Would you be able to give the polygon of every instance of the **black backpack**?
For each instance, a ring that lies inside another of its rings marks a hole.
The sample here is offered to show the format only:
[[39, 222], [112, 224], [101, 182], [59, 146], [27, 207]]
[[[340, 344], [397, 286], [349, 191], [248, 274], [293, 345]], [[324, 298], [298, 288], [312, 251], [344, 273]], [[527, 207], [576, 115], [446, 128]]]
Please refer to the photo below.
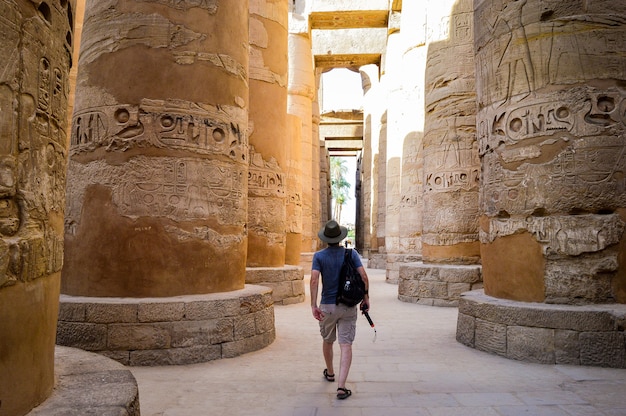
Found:
[[365, 285], [352, 260], [352, 249], [345, 249], [344, 258], [340, 274], [338, 291], [336, 300], [336, 304], [342, 303], [351, 307], [356, 305], [363, 300], [365, 293]]

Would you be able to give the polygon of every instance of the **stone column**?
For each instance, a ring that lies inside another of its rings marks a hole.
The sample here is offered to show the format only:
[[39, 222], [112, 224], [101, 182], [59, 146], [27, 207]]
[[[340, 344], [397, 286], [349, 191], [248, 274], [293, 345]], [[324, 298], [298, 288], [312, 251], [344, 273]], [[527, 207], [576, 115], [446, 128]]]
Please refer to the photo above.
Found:
[[300, 118], [294, 115], [288, 114], [287, 118], [289, 153], [287, 163], [286, 183], [287, 195], [286, 217], [287, 223], [286, 246], [285, 263], [289, 265], [299, 265], [302, 242], [302, 183], [301, 148], [302, 122]]
[[385, 177], [386, 183], [385, 224], [386, 274], [387, 282], [398, 283], [399, 265], [401, 261], [400, 246], [400, 212], [403, 139], [401, 135], [400, 123], [402, 117], [401, 96], [402, 92], [401, 75], [401, 37], [398, 28], [390, 34], [388, 38], [381, 82], [387, 93], [386, 133], [387, 137], [386, 144], [386, 168]]
[[247, 266], [252, 267], [280, 267], [284, 266], [286, 229], [285, 220], [285, 175], [287, 156], [287, 75], [288, 69], [287, 46], [288, 24], [288, 5], [286, 0], [268, 2], [264, 0], [251, 0], [250, 5], [250, 112], [249, 120], [250, 142], [250, 162], [248, 186], [248, 251]]
[[302, 179], [302, 264], [303, 270], [310, 270], [314, 241], [317, 237], [317, 230], [313, 231], [312, 214], [313, 210], [312, 201], [313, 182], [312, 177], [312, 117], [313, 113], [312, 105], [315, 94], [315, 83], [313, 67], [313, 61], [310, 38], [307, 26], [302, 27], [297, 24], [303, 17], [292, 13], [290, 18], [289, 49], [288, 102], [288, 113], [299, 117], [302, 121], [301, 155]]
[[72, 58], [75, 1], [61, 1], [35, 2], [20, 0], [0, 3], [1, 64], [0, 79], [0, 367], [0, 415], [24, 415], [47, 398], [54, 387], [54, 354], [60, 280], [63, 255], [63, 227], [67, 149], [67, 110], [69, 90], [69, 74]]
[[[66, 219], [66, 259], [64, 268], [63, 293], [87, 296], [170, 296], [241, 289], [244, 283], [245, 267], [246, 180], [247, 176], [247, 48], [234, 39], [224, 47], [213, 34], [215, 30], [247, 41], [247, 17], [237, 15], [247, 10], [247, 3], [222, 5], [209, 1], [195, 13], [189, 13], [190, 4], [183, 3], [166, 7], [126, 0], [87, 2], [73, 122], [67, 190], [68, 208]], [[197, 88], [205, 83], [214, 85], [211, 89]]]
[[[477, 0], [475, 4], [475, 39], [478, 103], [477, 125], [482, 171], [480, 194], [480, 236], [485, 294], [472, 292], [465, 303], [460, 304], [458, 339], [469, 345], [513, 358], [543, 362], [626, 367], [623, 325], [617, 324], [626, 311], [626, 278], [624, 224], [626, 217], [625, 147], [626, 127], [626, 94], [623, 87], [626, 77], [626, 4], [622, 2], [598, 1], [591, 2], [522, 0], [515, 1]], [[498, 308], [507, 308], [506, 314], [520, 319], [505, 320]], [[485, 319], [489, 319], [490, 331], [485, 328]]]
[[[361, 223], [359, 228], [363, 233], [364, 247], [362, 255], [368, 258], [368, 268], [385, 269], [386, 263], [384, 255], [379, 252], [379, 242], [377, 236], [378, 229], [385, 224], [378, 221], [379, 205], [379, 199], [378, 190], [380, 185], [379, 169], [384, 168], [384, 162], [381, 157], [380, 142], [380, 124], [382, 115], [386, 109], [381, 104], [381, 96], [382, 90], [380, 86], [379, 71], [378, 65], [370, 64], [359, 68], [362, 81], [363, 93], [363, 117], [364, 121], [363, 132], [363, 142], [362, 171], [363, 179], [362, 188]], [[384, 253], [384, 244], [382, 248]]]
[[286, 220], [286, 174], [289, 146], [287, 133], [288, 15], [288, 0], [275, 1], [251, 0], [250, 5], [250, 113], [249, 120], [250, 142], [250, 162], [248, 178], [248, 248], [246, 282], [266, 286], [272, 289], [274, 303], [294, 303], [304, 300], [303, 270], [294, 266], [285, 266], [287, 225]]
[[[228, 292], [235, 302], [252, 295], [244, 290], [247, 240], [248, 110], [248, 0], [188, 2], [113, 0], [91, 0], [86, 3], [71, 140], [67, 182], [66, 247], [61, 291], [68, 297], [62, 299], [59, 343], [107, 353], [126, 364], [199, 362], [257, 349], [273, 341], [273, 323], [259, 332], [242, 334], [226, 349], [220, 336], [202, 337], [188, 335], [193, 341], [181, 341], [192, 326], [182, 320], [198, 320], [197, 326], [213, 332], [216, 324], [206, 319], [228, 313], [224, 308], [209, 315], [194, 314], [178, 296], [203, 295], [194, 300], [211, 308], [215, 299], [207, 294]], [[274, 316], [270, 300], [238, 318], [249, 319], [249, 312]], [[89, 304], [99, 304], [100, 314], [76, 314], [78, 308], [92, 309]], [[108, 302], [107, 297], [123, 297], [125, 314], [120, 312], [121, 305]], [[145, 303], [147, 298], [161, 298], [153, 311]], [[159, 332], [154, 337], [139, 337], [134, 334]], [[155, 326], [150, 322], [172, 322], [165, 327]], [[263, 297], [267, 289], [252, 289]], [[79, 328], [90, 332], [78, 336]]]
[[[387, 182], [386, 193], [387, 200], [385, 234], [386, 258], [386, 276], [388, 282], [399, 283], [399, 267], [405, 263], [421, 260], [421, 202], [422, 198], [421, 173], [421, 141], [423, 129], [423, 114], [416, 104], [412, 102], [415, 98], [414, 79], [421, 79], [412, 72], [418, 68], [405, 68], [406, 42], [402, 32], [396, 27], [394, 32], [389, 35], [385, 60], [384, 82], [388, 91], [387, 135], [387, 169], [386, 178]], [[396, 26], [399, 17], [396, 13]]]
[[[312, 191], [311, 231], [312, 235], [311, 246], [311, 251], [314, 252], [320, 248], [321, 241], [317, 237], [317, 232], [326, 221], [323, 221], [323, 209], [322, 204], [323, 198], [320, 193], [321, 185], [322, 168], [321, 159], [322, 161], [321, 149], [325, 150], [325, 146], [324, 142], [320, 140], [320, 112], [318, 94], [321, 77], [321, 72], [318, 72], [315, 77], [314, 96], [312, 107], [312, 122], [311, 151], [312, 157], [311, 161]], [[324, 163], [326, 163], [328, 175], [330, 175], [329, 161]], [[321, 192], [326, 192], [330, 188], [326, 187]], [[326, 154], [323, 158], [326, 159]]]
[[471, 0], [430, 2], [428, 6], [428, 38], [425, 74], [426, 89], [425, 102], [425, 129], [423, 147], [424, 173], [422, 256], [423, 261], [401, 268], [399, 295], [401, 300], [439, 306], [456, 306], [461, 293], [480, 287], [481, 278], [479, 262], [480, 258], [478, 236], [478, 183], [480, 171], [475, 130], [476, 98], [475, 90], [473, 32], [473, 12]]

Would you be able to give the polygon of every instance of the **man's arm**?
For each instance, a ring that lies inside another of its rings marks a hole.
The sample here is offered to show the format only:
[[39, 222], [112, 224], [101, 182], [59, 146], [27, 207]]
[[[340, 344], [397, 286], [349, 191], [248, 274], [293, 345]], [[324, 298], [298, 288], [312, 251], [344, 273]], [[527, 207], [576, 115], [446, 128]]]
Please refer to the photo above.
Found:
[[365, 310], [369, 310], [370, 304], [368, 290], [369, 292], [369, 282], [367, 274], [364, 267], [360, 265], [357, 269], [364, 283], [366, 293], [362, 302], [361, 303], [361, 308], [363, 308], [363, 304], [365, 304], [366, 305]]
[[320, 272], [319, 270], [311, 270], [310, 285], [311, 305], [313, 317], [318, 320], [322, 320], [324, 316], [317, 303], [318, 291]]

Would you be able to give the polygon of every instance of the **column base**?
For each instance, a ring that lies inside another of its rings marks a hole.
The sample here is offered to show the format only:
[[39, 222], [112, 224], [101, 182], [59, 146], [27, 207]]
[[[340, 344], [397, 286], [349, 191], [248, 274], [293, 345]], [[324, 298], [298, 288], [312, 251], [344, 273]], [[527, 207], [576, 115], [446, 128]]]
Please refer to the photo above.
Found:
[[232, 357], [261, 349], [271, 344], [275, 338], [274, 310], [271, 289], [262, 286], [246, 285], [244, 289], [234, 291], [202, 295], [192, 295], [163, 298], [127, 298], [81, 297], [61, 295], [57, 337], [57, 344], [99, 353], [126, 365], [135, 366], [177, 365], [197, 363]]
[[275, 304], [287, 305], [304, 302], [305, 297], [304, 284], [304, 273], [301, 267], [286, 265], [282, 267], [246, 267], [246, 283], [251, 284], [266, 286], [272, 289], [272, 298]]
[[460, 300], [456, 336], [457, 341], [475, 349], [517, 360], [543, 364], [556, 364], [626, 368], [626, 340], [624, 332], [626, 319], [626, 304], [598, 304], [581, 306], [522, 302], [495, 298], [485, 295], [483, 290], [476, 290], [463, 294]]
[[105, 415], [122, 414], [130, 416], [140, 416], [138, 384], [131, 372], [119, 363], [100, 355], [72, 348], [57, 346], [55, 350], [55, 373], [56, 383], [52, 394], [44, 402], [26, 415], [30, 416], [69, 415]]
[[389, 283], [398, 284], [400, 280], [400, 268], [408, 263], [412, 263], [421, 261], [422, 257], [421, 255], [413, 254], [398, 254], [386, 253], [386, 282]]
[[386, 268], [386, 261], [387, 263], [386, 257], [387, 257], [386, 253], [375, 253], [371, 252], [368, 258], [368, 268], [375, 269], [385, 270]]
[[399, 277], [398, 299], [405, 302], [415, 303], [433, 306], [456, 307], [462, 293], [482, 287], [481, 265], [457, 265], [416, 262], [400, 265]]

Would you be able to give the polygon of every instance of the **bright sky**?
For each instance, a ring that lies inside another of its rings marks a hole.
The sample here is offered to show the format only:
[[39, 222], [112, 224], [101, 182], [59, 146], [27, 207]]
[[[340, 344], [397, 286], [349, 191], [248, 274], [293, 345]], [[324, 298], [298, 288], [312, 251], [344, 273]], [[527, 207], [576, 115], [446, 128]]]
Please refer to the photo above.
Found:
[[[359, 73], [343, 68], [337, 68], [322, 74], [322, 98], [321, 103], [322, 107], [321, 112], [328, 112], [334, 110], [341, 110], [362, 109], [363, 95], [361, 78]], [[341, 218], [337, 220], [342, 224], [355, 224], [356, 202], [354, 193], [355, 189], [356, 161], [356, 157], [345, 157], [345, 165], [348, 169], [346, 179], [351, 185], [349, 192], [349, 197], [342, 209]]]
[[362, 109], [363, 94], [361, 78], [359, 73], [343, 68], [337, 68], [322, 74], [322, 112], [326, 112], [334, 110]]

